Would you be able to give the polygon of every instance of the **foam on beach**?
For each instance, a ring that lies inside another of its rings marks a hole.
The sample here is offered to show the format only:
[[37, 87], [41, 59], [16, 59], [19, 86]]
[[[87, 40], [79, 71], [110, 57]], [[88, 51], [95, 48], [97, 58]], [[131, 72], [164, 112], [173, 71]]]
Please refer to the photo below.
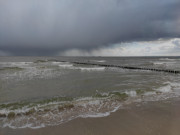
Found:
[[175, 95], [170, 93], [172, 90], [170, 86], [167, 86], [161, 87], [154, 91], [142, 91], [138, 90], [121, 92], [116, 91], [107, 93], [101, 93], [97, 92], [94, 96], [90, 97], [71, 98], [69, 97], [56, 97], [49, 99], [44, 100], [35, 102], [22, 102], [2, 104], [0, 106], [0, 120], [1, 122], [0, 127], [21, 128], [41, 128], [46, 126], [55, 125], [61, 124], [79, 117], [86, 118], [91, 117], [95, 118], [96, 117], [103, 117], [107, 116], [111, 113], [116, 111], [125, 105], [127, 105], [136, 102], [163, 100]]

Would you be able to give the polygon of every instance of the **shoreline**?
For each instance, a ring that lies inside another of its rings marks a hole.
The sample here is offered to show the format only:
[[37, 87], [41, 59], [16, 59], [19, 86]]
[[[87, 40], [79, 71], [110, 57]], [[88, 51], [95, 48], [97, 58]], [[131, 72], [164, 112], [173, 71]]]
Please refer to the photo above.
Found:
[[57, 126], [51, 126], [43, 128], [35, 129], [26, 128], [20, 129], [0, 128], [0, 135], [56, 135], [60, 135], [58, 134], [65, 135], [120, 135], [118, 134], [127, 135], [165, 135], [179, 135], [180, 131], [179, 124], [180, 126], [180, 109], [179, 107], [180, 103], [180, 98], [170, 99], [162, 101], [155, 101], [140, 103], [134, 103], [129, 105], [124, 108], [112, 113], [108, 117], [92, 118], [77, 118], [66, 123], [61, 124]]

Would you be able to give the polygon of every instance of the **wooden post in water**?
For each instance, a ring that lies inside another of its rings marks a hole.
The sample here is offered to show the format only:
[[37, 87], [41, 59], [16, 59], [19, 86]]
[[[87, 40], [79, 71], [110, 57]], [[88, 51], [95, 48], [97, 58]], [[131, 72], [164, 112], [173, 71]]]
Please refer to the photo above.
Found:
[[[151, 68], [139, 67], [123, 66], [117, 65], [108, 64], [104, 64], [96, 63], [98, 64], [94, 63], [90, 63], [89, 61], [87, 62], [80, 62], [74, 61], [76, 62], [72, 62], [70, 63], [77, 64], [90, 65], [94, 65], [104, 67], [113, 67], [125, 69], [140, 70], [146, 70], [160, 72], [166, 72], [170, 73], [179, 74], [180, 72], [180, 71], [176, 70], [164, 69]], [[59, 61], [62, 62], [69, 62], [67, 61]]]

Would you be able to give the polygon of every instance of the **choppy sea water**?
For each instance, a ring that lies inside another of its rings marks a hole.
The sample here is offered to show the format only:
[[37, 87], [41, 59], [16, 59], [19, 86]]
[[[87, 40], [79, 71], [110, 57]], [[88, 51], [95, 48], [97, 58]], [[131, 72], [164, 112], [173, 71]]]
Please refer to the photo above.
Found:
[[[180, 57], [136, 57], [122, 58], [114, 57], [110, 58], [102, 57], [0, 57], [0, 127], [21, 128], [39, 128], [47, 126], [56, 125], [66, 122], [79, 117], [101, 117], [108, 116], [110, 113], [122, 108], [126, 105], [136, 102], [160, 101], [180, 96], [180, 75], [176, 74], [150, 71], [129, 70], [125, 69], [84, 65], [71, 64], [72, 61], [78, 61], [96, 63], [113, 64], [117, 65], [155, 68], [180, 70]], [[60, 62], [62, 61], [69, 61], [67, 62]]]

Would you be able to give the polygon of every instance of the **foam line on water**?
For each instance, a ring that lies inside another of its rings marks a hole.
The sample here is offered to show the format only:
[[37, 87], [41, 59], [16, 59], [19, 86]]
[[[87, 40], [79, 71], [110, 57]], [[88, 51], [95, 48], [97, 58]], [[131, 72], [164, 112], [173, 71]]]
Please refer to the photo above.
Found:
[[[164, 85], [158, 88], [153, 91], [144, 91], [136, 90], [126, 91], [122, 93], [117, 91], [106, 93], [101, 93], [97, 92], [97, 94], [93, 97], [86, 97], [70, 99], [64, 98], [60, 98], [59, 101], [55, 98], [56, 99], [51, 99], [44, 102], [40, 102], [32, 106], [30, 102], [30, 104], [25, 104], [25, 106], [18, 109], [12, 110], [8, 107], [3, 109], [0, 109], [0, 113], [2, 117], [0, 117], [1, 124], [0, 125], [1, 127], [20, 128], [39, 128], [48, 126], [53, 125], [58, 125], [63, 123], [74, 119], [80, 117], [84, 118], [93, 117], [93, 118], [100, 117], [105, 117], [116, 111], [124, 106], [135, 102], [152, 101], [166, 100], [167, 99], [178, 95], [173, 91], [173, 86], [180, 88], [180, 86], [172, 82], [165, 82]], [[7, 114], [12, 112], [16, 113], [11, 116]], [[1, 114], [6, 114], [6, 117], [5, 117]]]

